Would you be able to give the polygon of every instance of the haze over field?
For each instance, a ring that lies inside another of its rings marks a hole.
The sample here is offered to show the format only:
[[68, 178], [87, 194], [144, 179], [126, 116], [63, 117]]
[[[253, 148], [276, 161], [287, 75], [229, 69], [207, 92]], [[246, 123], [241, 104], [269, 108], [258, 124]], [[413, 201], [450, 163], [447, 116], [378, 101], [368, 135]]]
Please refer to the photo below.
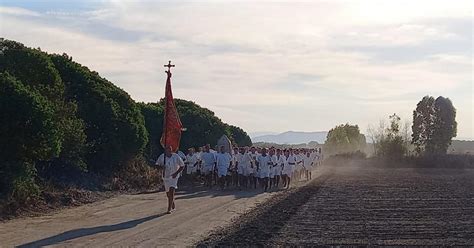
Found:
[[164, 75], [162, 65], [170, 59], [177, 65], [174, 69], [174, 93], [176, 97], [193, 101], [212, 110], [226, 122], [239, 126], [249, 132], [266, 130], [279, 133], [288, 130], [328, 130], [338, 124], [349, 122], [357, 124], [363, 129], [396, 112], [404, 119], [410, 120], [412, 112], [419, 100], [426, 95], [449, 97], [457, 109], [458, 137], [473, 139], [472, 10], [471, 1], [420, 0], [414, 1], [373, 0], [361, 1], [321, 1], [279, 3], [244, 1], [237, 3], [208, 2], [120, 1], [32, 1], [5, 0], [0, 3], [0, 36], [21, 42], [28, 46], [38, 47], [47, 52], [67, 53], [80, 63], [86, 65], [125, 90], [137, 101], [155, 102], [164, 95]]

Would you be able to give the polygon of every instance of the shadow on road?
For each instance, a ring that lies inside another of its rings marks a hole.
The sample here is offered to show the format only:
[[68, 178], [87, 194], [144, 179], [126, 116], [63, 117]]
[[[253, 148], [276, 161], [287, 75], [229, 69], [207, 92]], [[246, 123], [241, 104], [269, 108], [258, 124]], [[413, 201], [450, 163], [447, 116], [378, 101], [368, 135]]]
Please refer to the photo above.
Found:
[[76, 229], [68, 231], [46, 238], [28, 243], [16, 247], [22, 248], [29, 247], [40, 247], [57, 244], [61, 242], [95, 234], [100, 233], [106, 232], [110, 232], [132, 228], [140, 224], [151, 220], [156, 219], [166, 214], [164, 213], [160, 214], [154, 215], [147, 217], [128, 221], [116, 224], [85, 228]]

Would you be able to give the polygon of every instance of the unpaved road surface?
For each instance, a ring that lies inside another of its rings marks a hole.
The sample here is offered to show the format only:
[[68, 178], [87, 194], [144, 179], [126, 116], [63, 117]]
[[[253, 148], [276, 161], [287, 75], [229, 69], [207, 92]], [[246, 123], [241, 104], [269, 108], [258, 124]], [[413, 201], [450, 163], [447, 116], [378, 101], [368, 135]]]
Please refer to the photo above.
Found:
[[440, 169], [383, 169], [349, 166], [329, 169], [307, 186], [296, 190], [291, 194], [284, 196], [276, 196], [281, 198], [256, 211], [245, 214], [228, 229], [217, 231], [199, 244], [205, 245], [236, 246], [246, 245], [269, 246], [358, 245], [427, 245], [446, 246], [456, 245], [474, 247], [474, 170]]
[[190, 246], [204, 237], [213, 229], [230, 223], [231, 219], [238, 216], [244, 212], [278, 193], [267, 193], [263, 194], [259, 191], [248, 191], [250, 192], [194, 190], [187, 192], [178, 192], [177, 199], [177, 211], [169, 215], [165, 215], [167, 201], [164, 192], [157, 193], [134, 195], [123, 195], [103, 201], [75, 208], [63, 210], [57, 213], [41, 217], [17, 219], [0, 224], [0, 247], [11, 247], [15, 246], [26, 247], [53, 246], [62, 247], [68, 246], [79, 247], [128, 247], [132, 246], [147, 247], [177, 247]]

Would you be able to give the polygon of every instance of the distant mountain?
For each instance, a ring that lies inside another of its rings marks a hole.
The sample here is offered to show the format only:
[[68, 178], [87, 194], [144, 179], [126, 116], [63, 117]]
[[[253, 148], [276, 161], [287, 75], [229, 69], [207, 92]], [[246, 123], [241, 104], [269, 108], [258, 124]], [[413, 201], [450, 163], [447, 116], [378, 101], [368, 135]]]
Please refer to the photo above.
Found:
[[278, 134], [278, 132], [263, 131], [259, 131], [257, 132], [249, 132], [248, 134], [251, 138], [267, 135], [271, 135]]
[[252, 137], [252, 142], [264, 142], [282, 144], [296, 144], [307, 143], [313, 141], [317, 141], [320, 145], [324, 143], [326, 139], [327, 133], [326, 131], [314, 132], [303, 132], [289, 131], [284, 133], [276, 134], [262, 135], [260, 136]]

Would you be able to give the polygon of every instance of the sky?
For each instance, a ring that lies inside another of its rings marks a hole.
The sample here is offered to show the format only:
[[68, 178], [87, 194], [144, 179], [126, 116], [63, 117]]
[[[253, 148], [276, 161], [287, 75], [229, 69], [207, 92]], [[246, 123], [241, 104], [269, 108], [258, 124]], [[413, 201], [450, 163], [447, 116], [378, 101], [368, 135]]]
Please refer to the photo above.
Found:
[[458, 139], [474, 139], [473, 108], [474, 104], [473, 73], [473, 3], [468, 0], [353, 0], [284, 1], [82, 1], [0, 0], [0, 37], [17, 41], [31, 47], [38, 47], [50, 53], [67, 53], [76, 61], [87, 66], [123, 89], [136, 101], [155, 102], [164, 96], [164, 85], [166, 78], [163, 65], [170, 60], [177, 66], [173, 70], [173, 93], [175, 97], [193, 101], [215, 112], [224, 122], [242, 127], [246, 132], [324, 131], [343, 123], [358, 124], [363, 133], [369, 125], [375, 125], [395, 112], [405, 121], [411, 121], [412, 111], [424, 95], [449, 97], [457, 109]]

